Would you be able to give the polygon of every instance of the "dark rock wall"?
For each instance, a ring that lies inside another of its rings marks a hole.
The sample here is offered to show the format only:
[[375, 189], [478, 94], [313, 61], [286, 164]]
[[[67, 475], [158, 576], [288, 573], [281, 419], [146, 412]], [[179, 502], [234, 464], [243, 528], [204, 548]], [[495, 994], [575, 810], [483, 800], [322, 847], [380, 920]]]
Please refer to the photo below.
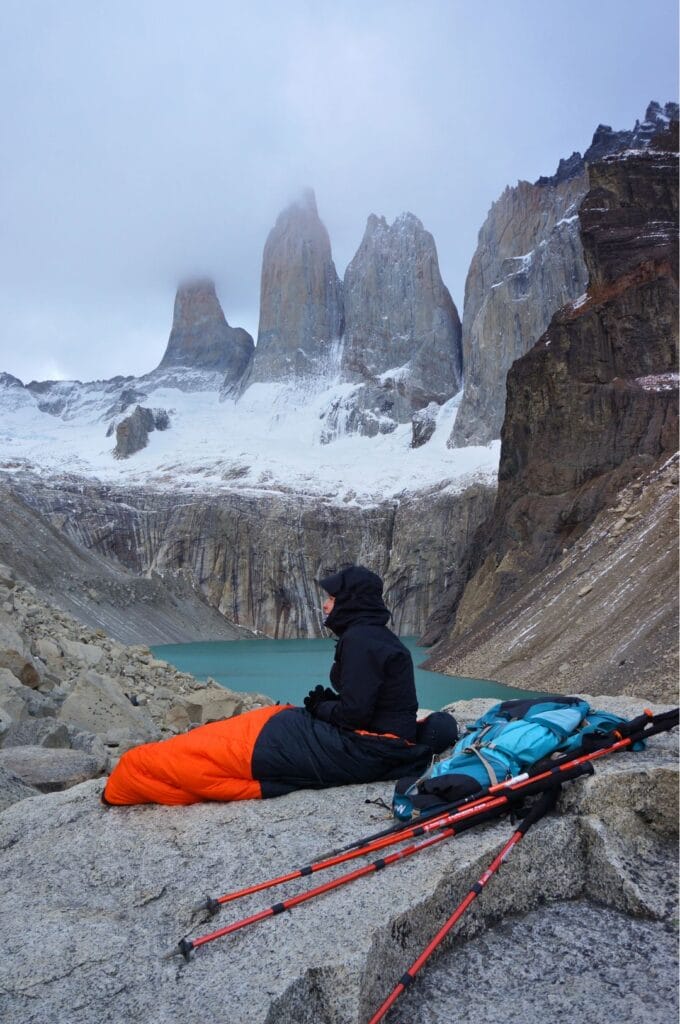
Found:
[[[478, 245], [466, 279], [463, 327], [465, 390], [450, 442], [452, 446], [485, 443], [500, 436], [506, 401], [506, 375], [513, 362], [531, 348], [547, 328], [555, 311], [578, 298], [585, 290], [589, 275], [593, 288], [593, 259], [598, 265], [601, 257], [587, 236], [588, 222], [579, 206], [587, 191], [593, 212], [607, 199], [598, 193], [608, 187], [588, 179], [587, 168], [598, 165], [611, 154], [634, 151], [642, 153], [649, 147], [669, 144], [668, 125], [678, 118], [678, 104], [649, 104], [644, 121], [628, 131], [614, 131], [610, 126], [599, 125], [583, 158], [578, 152], [561, 162], [555, 175], [530, 183], [523, 181], [505, 191], [493, 205], [479, 235]], [[643, 241], [639, 228], [644, 221], [656, 227], [657, 221], [647, 204], [655, 205], [653, 195], [642, 201], [640, 188], [636, 193], [637, 220], [626, 223], [649, 257], [649, 238]], [[668, 185], [647, 182], [647, 189], [668, 189]], [[663, 209], [669, 209], [667, 194], [657, 197]], [[633, 189], [634, 170], [630, 167], [626, 173]], [[617, 253], [623, 254], [620, 237], [614, 243]], [[622, 208], [631, 202], [620, 195]], [[592, 258], [584, 255], [581, 238]], [[612, 220], [607, 232], [615, 231]]]
[[678, 411], [677, 372], [678, 300], [677, 257], [677, 121], [653, 140], [646, 152], [609, 157], [590, 167], [590, 190], [579, 213], [590, 281], [585, 301], [557, 312], [547, 332], [525, 356], [514, 363], [507, 377], [508, 397], [503, 431], [497, 502], [470, 570], [470, 582], [457, 581], [457, 593], [450, 598], [450, 608], [456, 610], [437, 661], [453, 666], [458, 642], [469, 648], [480, 630], [492, 629], [499, 608], [583, 535], [601, 509], [611, 505], [622, 486], [677, 449]]

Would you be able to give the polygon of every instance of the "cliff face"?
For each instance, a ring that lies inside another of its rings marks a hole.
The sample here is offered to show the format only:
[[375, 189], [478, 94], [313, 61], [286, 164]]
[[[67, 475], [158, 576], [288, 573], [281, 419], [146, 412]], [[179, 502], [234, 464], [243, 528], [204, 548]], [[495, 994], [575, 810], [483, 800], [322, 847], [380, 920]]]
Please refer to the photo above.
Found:
[[[677, 449], [677, 341], [678, 319], [677, 254], [677, 122], [654, 137], [648, 149], [611, 156], [589, 167], [590, 189], [579, 211], [583, 243], [590, 274], [588, 293], [582, 300], [556, 313], [547, 332], [529, 353], [515, 363], [508, 375], [506, 418], [503, 425], [498, 498], [487, 531], [486, 556], [463, 591], [450, 643], [444, 645], [434, 664], [455, 670], [458, 650], [470, 650], [524, 586], [584, 534], [600, 510], [613, 504], [621, 488]], [[604, 634], [599, 640], [606, 649], [609, 640]]]
[[499, 435], [505, 408], [505, 378], [512, 363], [529, 349], [546, 329], [555, 310], [584, 291], [587, 277], [578, 230], [577, 208], [586, 190], [585, 172], [582, 168], [574, 177], [556, 183], [532, 184], [522, 181], [514, 188], [508, 188], [493, 206], [480, 232], [478, 245], [466, 279], [463, 330], [465, 390], [451, 439], [451, 447], [485, 443]]
[[212, 281], [201, 280], [186, 283], [179, 288], [176, 295], [172, 328], [165, 353], [157, 369], [164, 370], [179, 367], [189, 367], [196, 369], [224, 371], [226, 383], [234, 383], [242, 376], [252, 356], [254, 346], [252, 337], [243, 329], [230, 327], [224, 315]]
[[332, 355], [333, 343], [340, 338], [343, 328], [342, 286], [333, 263], [328, 232], [319, 217], [313, 190], [306, 190], [302, 197], [281, 213], [265, 244], [262, 268], [258, 341], [248, 382], [265, 381], [283, 381], [317, 375], [325, 370]]
[[[141, 576], [125, 568], [120, 561], [102, 557], [94, 550], [75, 542], [75, 533], [62, 529], [69, 515], [78, 515], [64, 498], [63, 511], [44, 516], [36, 506], [43, 491], [37, 480], [24, 482], [29, 501], [23, 500], [16, 487], [0, 479], [0, 498], [4, 515], [0, 519], [0, 562], [12, 568], [18, 577], [37, 589], [43, 601], [61, 608], [91, 629], [102, 629], [111, 637], [126, 644], [190, 642], [201, 640], [208, 636], [217, 640], [241, 639], [250, 634], [234, 626], [206, 602], [205, 596], [185, 572], [166, 573], [164, 579], [154, 572]], [[101, 538], [111, 527], [107, 520], [100, 518], [96, 537]]]
[[394, 615], [393, 628], [404, 635], [420, 633], [439, 595], [444, 568], [460, 560], [479, 524], [488, 516], [494, 497], [493, 489], [476, 484], [459, 494], [432, 492], [368, 508], [332, 506], [295, 497], [268, 495], [251, 497], [235, 494], [206, 497], [185, 495], [180, 503], [170, 494], [86, 486], [39, 487], [34, 480], [25, 490], [25, 500], [50, 523], [82, 547], [117, 563], [133, 573], [157, 573], [171, 578], [182, 572], [229, 621], [280, 638], [321, 635], [321, 596], [315, 580], [349, 562], [365, 563], [381, 574], [386, 581], [386, 600]]
[[463, 327], [465, 390], [450, 442], [452, 446], [482, 443], [499, 436], [505, 410], [507, 373], [514, 360], [525, 354], [546, 330], [554, 313], [565, 304], [575, 300], [584, 292], [591, 268], [585, 262], [580, 235], [581, 227], [577, 210], [590, 185], [585, 168], [614, 153], [632, 149], [645, 150], [656, 133], [677, 116], [677, 105], [668, 103], [664, 109], [654, 102], [647, 108], [645, 120], [629, 131], [613, 131], [609, 126], [599, 125], [583, 158], [578, 152], [561, 162], [555, 175], [541, 178], [534, 184], [523, 182], [506, 190], [493, 206], [482, 229], [466, 282]]

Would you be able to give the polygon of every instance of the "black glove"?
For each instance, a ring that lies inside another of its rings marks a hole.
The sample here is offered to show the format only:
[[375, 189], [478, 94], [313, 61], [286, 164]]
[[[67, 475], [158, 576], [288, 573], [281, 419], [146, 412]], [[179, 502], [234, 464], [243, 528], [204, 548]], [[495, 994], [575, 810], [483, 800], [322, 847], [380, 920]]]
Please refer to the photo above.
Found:
[[304, 700], [304, 707], [310, 714], [314, 715], [320, 704], [326, 701], [335, 700], [339, 699], [338, 694], [329, 688], [324, 688], [320, 683], [312, 690], [310, 690], [308, 695]]

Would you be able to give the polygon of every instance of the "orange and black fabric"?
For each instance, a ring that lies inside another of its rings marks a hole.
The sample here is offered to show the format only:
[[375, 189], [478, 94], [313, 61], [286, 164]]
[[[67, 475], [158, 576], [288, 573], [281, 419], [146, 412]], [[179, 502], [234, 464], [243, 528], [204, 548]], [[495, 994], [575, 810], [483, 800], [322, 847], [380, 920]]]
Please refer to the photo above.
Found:
[[252, 776], [251, 765], [254, 746], [267, 721], [285, 709], [279, 706], [269, 706], [224, 720], [199, 727], [187, 733], [158, 742], [141, 745], [123, 754], [108, 780], [103, 795], [104, 803], [120, 805], [145, 803], [186, 804], [210, 800], [227, 801], [262, 797], [260, 783]]
[[107, 782], [102, 799], [105, 804], [122, 805], [148, 803], [173, 804], [275, 797], [302, 788], [322, 788], [344, 784], [396, 779], [407, 772], [421, 772], [431, 759], [431, 748], [394, 737], [362, 734], [343, 730], [314, 718], [300, 707], [275, 706], [254, 710], [226, 720], [199, 727], [185, 734], [134, 748], [123, 755]]

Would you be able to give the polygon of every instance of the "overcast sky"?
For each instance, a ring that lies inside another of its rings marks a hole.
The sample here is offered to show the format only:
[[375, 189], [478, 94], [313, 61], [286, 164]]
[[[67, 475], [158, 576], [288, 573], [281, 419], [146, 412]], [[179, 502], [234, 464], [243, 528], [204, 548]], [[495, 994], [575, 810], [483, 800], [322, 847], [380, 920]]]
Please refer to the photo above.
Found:
[[405, 209], [417, 214], [436, 239], [443, 278], [461, 312], [465, 277], [487, 209], [509, 183], [553, 173], [560, 158], [587, 147], [598, 122], [628, 129], [651, 101], [677, 100], [677, 0], [547, 0], [255, 0], [184, 0], [0, 0], [0, 369], [28, 380], [61, 377], [89, 379], [147, 372], [159, 362], [168, 339], [176, 283], [186, 275], [213, 276], [228, 321], [256, 335], [262, 248], [278, 212], [306, 185], [314, 187], [340, 276], [359, 244], [370, 212], [393, 219]]

